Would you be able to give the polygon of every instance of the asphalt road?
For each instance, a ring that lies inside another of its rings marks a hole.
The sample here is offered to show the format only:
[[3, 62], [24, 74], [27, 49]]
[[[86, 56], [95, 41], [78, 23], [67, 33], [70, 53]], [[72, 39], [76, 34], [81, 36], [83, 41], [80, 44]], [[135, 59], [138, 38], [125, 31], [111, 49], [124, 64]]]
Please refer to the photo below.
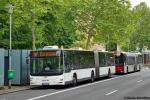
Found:
[[0, 95], [0, 100], [150, 100], [150, 69], [146, 69], [148, 70], [140, 71], [142, 72], [131, 73], [127, 75], [114, 75], [113, 78], [106, 78], [100, 79], [94, 82], [95, 83], [86, 82], [80, 83], [78, 86], [74, 87], [69, 86], [63, 87], [58, 87], [40, 88], [36, 88], [28, 90], [21, 91], [7, 94]]

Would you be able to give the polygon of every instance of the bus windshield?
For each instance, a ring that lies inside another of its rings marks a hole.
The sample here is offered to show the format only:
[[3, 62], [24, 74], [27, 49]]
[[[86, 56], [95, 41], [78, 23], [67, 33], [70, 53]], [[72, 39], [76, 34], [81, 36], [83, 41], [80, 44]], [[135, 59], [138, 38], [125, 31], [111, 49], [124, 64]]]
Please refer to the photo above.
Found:
[[116, 66], [124, 66], [124, 60], [123, 56], [116, 56], [115, 58], [115, 62]]
[[57, 75], [61, 75], [63, 72], [63, 67], [60, 60], [61, 58], [59, 56], [55, 56], [53, 57], [47, 57], [43, 58], [45, 57], [39, 58], [31, 58], [31, 64], [30, 69], [31, 67], [30, 71], [31, 69], [30, 73], [31, 71], [31, 75], [36, 76], [46, 76]]

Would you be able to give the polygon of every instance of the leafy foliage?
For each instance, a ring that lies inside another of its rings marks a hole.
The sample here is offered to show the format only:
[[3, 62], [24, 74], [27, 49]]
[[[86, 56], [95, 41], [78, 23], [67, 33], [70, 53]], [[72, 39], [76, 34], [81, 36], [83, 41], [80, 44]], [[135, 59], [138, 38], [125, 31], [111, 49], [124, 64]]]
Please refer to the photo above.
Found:
[[10, 0], [0, 0], [1, 4], [0, 5], [0, 46], [5, 48], [9, 48], [9, 17], [8, 10], [6, 7], [9, 3], [15, 6], [14, 13], [13, 11], [12, 18], [12, 44], [13, 48], [20, 49], [32, 49], [41, 48], [46, 45], [55, 45], [62, 46], [62, 44], [65, 48], [76, 47], [81, 47], [89, 49], [95, 43], [102, 43], [106, 45], [109, 50], [116, 48], [116, 44], [119, 45], [126, 51], [130, 48], [130, 50], [134, 50], [139, 46], [141, 50], [145, 46], [150, 47], [149, 45], [150, 39], [148, 38], [150, 29], [150, 9], [144, 2], [132, 9], [129, 0]]

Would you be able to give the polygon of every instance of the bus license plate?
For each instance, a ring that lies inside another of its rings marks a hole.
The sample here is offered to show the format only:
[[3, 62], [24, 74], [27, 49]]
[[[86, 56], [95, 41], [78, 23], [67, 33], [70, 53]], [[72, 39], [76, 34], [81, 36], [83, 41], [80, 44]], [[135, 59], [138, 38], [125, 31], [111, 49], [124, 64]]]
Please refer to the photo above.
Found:
[[42, 83], [42, 85], [49, 85], [49, 83]]

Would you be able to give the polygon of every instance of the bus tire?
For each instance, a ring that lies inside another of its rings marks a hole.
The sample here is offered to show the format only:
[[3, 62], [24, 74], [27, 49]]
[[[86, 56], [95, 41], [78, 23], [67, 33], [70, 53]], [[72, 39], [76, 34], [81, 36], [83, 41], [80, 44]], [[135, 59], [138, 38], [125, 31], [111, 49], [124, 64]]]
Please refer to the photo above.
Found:
[[108, 76], [109, 78], [113, 76], [112, 75], [110, 68], [108, 71]]
[[73, 76], [72, 84], [74, 88], [77, 84], [77, 77], [75, 73]]
[[91, 82], [94, 82], [95, 78], [94, 80], [94, 72], [92, 70], [91, 75]]

